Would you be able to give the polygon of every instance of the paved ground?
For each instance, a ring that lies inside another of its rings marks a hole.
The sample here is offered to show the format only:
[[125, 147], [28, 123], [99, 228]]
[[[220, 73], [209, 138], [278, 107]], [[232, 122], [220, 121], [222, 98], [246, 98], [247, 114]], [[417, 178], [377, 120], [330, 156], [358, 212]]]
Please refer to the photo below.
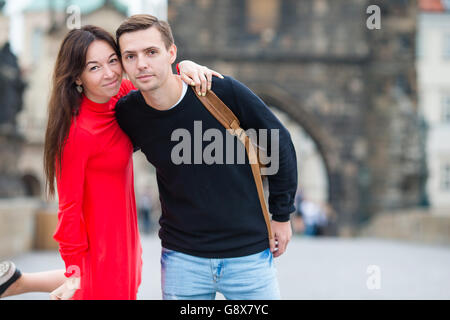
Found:
[[[286, 254], [276, 259], [281, 292], [284, 299], [450, 299], [450, 248], [376, 239], [350, 239], [293, 237]], [[143, 278], [138, 297], [140, 299], [160, 299], [160, 267], [159, 263], [160, 247], [159, 239], [154, 236], [142, 236], [144, 265]], [[23, 272], [30, 272], [61, 268], [63, 265], [57, 252], [35, 251], [12, 258]], [[48, 299], [48, 295], [44, 293], [29, 293], [9, 299]], [[218, 294], [218, 299], [224, 298]]]

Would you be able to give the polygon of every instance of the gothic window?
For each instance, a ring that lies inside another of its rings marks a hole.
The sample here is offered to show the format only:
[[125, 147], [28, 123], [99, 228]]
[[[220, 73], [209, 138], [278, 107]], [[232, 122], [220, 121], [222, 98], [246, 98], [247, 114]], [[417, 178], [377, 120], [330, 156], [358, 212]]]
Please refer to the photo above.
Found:
[[424, 32], [422, 31], [418, 31], [416, 35], [416, 58], [418, 58], [419, 59], [424, 57], [425, 41]]
[[450, 59], [450, 34], [448, 33], [444, 35], [443, 40], [443, 52], [442, 52], [444, 60], [445, 59]]
[[36, 28], [33, 30], [31, 42], [32, 40], [31, 48], [32, 46], [32, 56], [33, 62], [34, 64], [38, 64], [41, 57], [42, 49], [43, 33], [41, 29], [40, 28]]
[[444, 191], [450, 191], [450, 163], [448, 162], [443, 165], [441, 169], [441, 189]]
[[442, 98], [442, 122], [448, 124], [450, 124], [450, 93], [446, 94], [444, 94]]

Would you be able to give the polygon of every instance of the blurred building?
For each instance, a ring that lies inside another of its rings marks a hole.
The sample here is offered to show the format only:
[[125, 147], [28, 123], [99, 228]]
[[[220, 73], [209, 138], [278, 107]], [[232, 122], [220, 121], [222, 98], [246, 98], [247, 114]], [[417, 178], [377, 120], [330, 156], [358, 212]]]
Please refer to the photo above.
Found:
[[[340, 234], [351, 234], [358, 225], [369, 220], [375, 212], [417, 206], [423, 201], [426, 172], [424, 139], [417, 113], [415, 51], [417, 3], [413, 1], [319, 0], [198, 0], [171, 0], [169, 4], [168, 18], [174, 31], [179, 56], [197, 61], [238, 79], [246, 84], [268, 104], [284, 112], [303, 129], [315, 143], [326, 170], [327, 200], [338, 214]], [[381, 12], [381, 28], [372, 30], [367, 27], [369, 15], [366, 11], [370, 5], [377, 5]]]
[[[415, 207], [424, 203], [433, 191], [426, 192], [427, 167], [424, 129], [418, 114], [415, 49], [418, 9], [416, 1], [392, 0], [388, 1], [348, 0], [171, 0], [167, 2], [133, 1], [132, 13], [149, 9], [150, 3], [163, 12], [167, 6], [167, 17], [173, 28], [179, 59], [191, 59], [242, 81], [280, 114], [290, 126], [297, 126], [302, 133], [292, 133], [298, 149], [300, 185], [308, 185], [337, 212], [339, 228], [333, 231], [343, 234], [352, 234], [362, 224], [370, 220], [377, 212]], [[113, 32], [127, 14], [127, 8], [119, 0], [41, 0], [31, 2], [24, 12], [24, 37], [19, 59], [28, 83], [24, 109], [19, 118], [19, 125], [27, 139], [26, 151], [19, 164], [33, 195], [43, 195], [42, 147], [46, 120], [46, 109], [52, 69], [60, 43], [67, 30], [65, 8], [70, 4], [77, 4], [81, 9], [81, 24], [97, 24]], [[136, 190], [150, 182], [148, 164], [138, 152], [134, 155], [136, 172]], [[379, 7], [381, 15], [380, 29], [370, 29], [367, 23], [371, 14], [366, 11], [371, 4]], [[312, 159], [309, 166], [302, 163], [305, 155]], [[319, 183], [314, 180], [322, 170]]]
[[[18, 117], [18, 126], [26, 141], [23, 152], [18, 164], [28, 191], [28, 195], [44, 198], [44, 186], [45, 180], [43, 168], [43, 146], [47, 121], [47, 103], [49, 98], [53, 68], [59, 48], [63, 38], [70, 28], [67, 23], [69, 15], [73, 15], [75, 11], [68, 11], [67, 7], [75, 5], [81, 15], [80, 19], [81, 25], [93, 24], [99, 25], [114, 35], [116, 29], [127, 15], [128, 7], [118, 0], [74, 0], [70, 1], [62, 0], [39, 0], [29, 2], [22, 12], [22, 31], [19, 37], [21, 41], [18, 55], [19, 61], [27, 87], [24, 97], [24, 108]], [[155, 179], [151, 177], [152, 173], [143, 157], [139, 154], [135, 154], [136, 182], [139, 190], [152, 183]], [[8, 25], [8, 19], [2, 14], [0, 24]], [[8, 28], [1, 28], [1, 32], [5, 33], [6, 40]]]
[[427, 152], [427, 159], [429, 174], [426, 188], [433, 213], [450, 216], [450, 145], [448, 141], [450, 137], [450, 1], [438, 0], [419, 0], [421, 11], [419, 15], [418, 28], [417, 67], [418, 73], [419, 107], [428, 127]]
[[[112, 34], [127, 16], [128, 8], [122, 1], [114, 0], [34, 0], [14, 13], [15, 17], [9, 17], [0, 11], [0, 50], [8, 40], [13, 40], [18, 48], [17, 56], [23, 79], [26, 83], [22, 110], [17, 116], [17, 127], [23, 140], [20, 147], [20, 155], [8, 160], [15, 164], [8, 169], [19, 173], [20, 185], [24, 187], [27, 198], [0, 199], [0, 258], [34, 248], [52, 248], [55, 244], [51, 237], [56, 227], [56, 201], [47, 201], [45, 194], [45, 180], [43, 166], [43, 151], [45, 132], [47, 121], [47, 104], [50, 92], [52, 73], [57, 54], [63, 38], [69, 30], [68, 17], [79, 11], [81, 25], [92, 24], [101, 26]], [[136, 192], [156, 184], [154, 173], [141, 153], [135, 153], [134, 158]], [[66, 11], [70, 5], [75, 5], [75, 11]], [[2, 166], [5, 165], [5, 153], [2, 153]], [[8, 146], [0, 142], [0, 148], [7, 148]], [[12, 190], [14, 181], [9, 181]], [[4, 1], [0, 0], [0, 6], [4, 6]], [[0, 170], [0, 178], [6, 178], [1, 176], [4, 170]]]
[[[53, 68], [59, 48], [63, 38], [68, 31], [66, 24], [67, 15], [66, 10], [67, 1], [53, 1], [41, 0], [39, 1], [32, 1], [23, 9], [23, 27], [21, 49], [18, 56], [27, 84], [27, 89], [24, 96], [25, 102], [24, 110], [18, 117], [19, 128], [26, 138], [27, 143], [19, 164], [22, 171], [34, 185], [32, 196], [44, 196], [43, 146], [47, 121], [47, 103], [49, 98]], [[114, 2], [92, 0], [92, 1], [80, 1], [79, 6], [81, 13], [81, 24], [94, 24], [99, 21], [104, 21], [101, 26], [113, 33], [117, 27], [126, 15], [126, 7], [116, 6]]]

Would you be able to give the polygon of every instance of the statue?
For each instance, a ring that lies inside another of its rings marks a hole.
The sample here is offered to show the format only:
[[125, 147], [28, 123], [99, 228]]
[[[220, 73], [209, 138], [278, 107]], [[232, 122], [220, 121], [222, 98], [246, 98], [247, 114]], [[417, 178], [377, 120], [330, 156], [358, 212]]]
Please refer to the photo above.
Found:
[[16, 56], [11, 51], [8, 42], [0, 50], [0, 198], [20, 197], [25, 195], [25, 189], [17, 166], [21, 153], [24, 142], [23, 136], [19, 134], [16, 122], [16, 116], [23, 106], [23, 93], [25, 88], [25, 84], [21, 77], [21, 73]]
[[16, 56], [11, 52], [9, 43], [5, 43], [3, 47], [0, 51], [0, 130], [0, 134], [17, 134], [16, 121], [16, 116], [21, 110], [23, 106], [23, 93], [25, 88], [25, 84], [21, 77], [21, 73]]

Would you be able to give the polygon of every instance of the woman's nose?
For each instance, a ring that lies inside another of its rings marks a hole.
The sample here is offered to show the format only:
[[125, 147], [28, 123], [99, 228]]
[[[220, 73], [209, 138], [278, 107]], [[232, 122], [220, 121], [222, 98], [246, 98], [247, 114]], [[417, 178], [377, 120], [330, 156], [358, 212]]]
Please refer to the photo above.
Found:
[[114, 71], [108, 66], [106, 66], [105, 69], [105, 77], [110, 78], [114, 76]]

